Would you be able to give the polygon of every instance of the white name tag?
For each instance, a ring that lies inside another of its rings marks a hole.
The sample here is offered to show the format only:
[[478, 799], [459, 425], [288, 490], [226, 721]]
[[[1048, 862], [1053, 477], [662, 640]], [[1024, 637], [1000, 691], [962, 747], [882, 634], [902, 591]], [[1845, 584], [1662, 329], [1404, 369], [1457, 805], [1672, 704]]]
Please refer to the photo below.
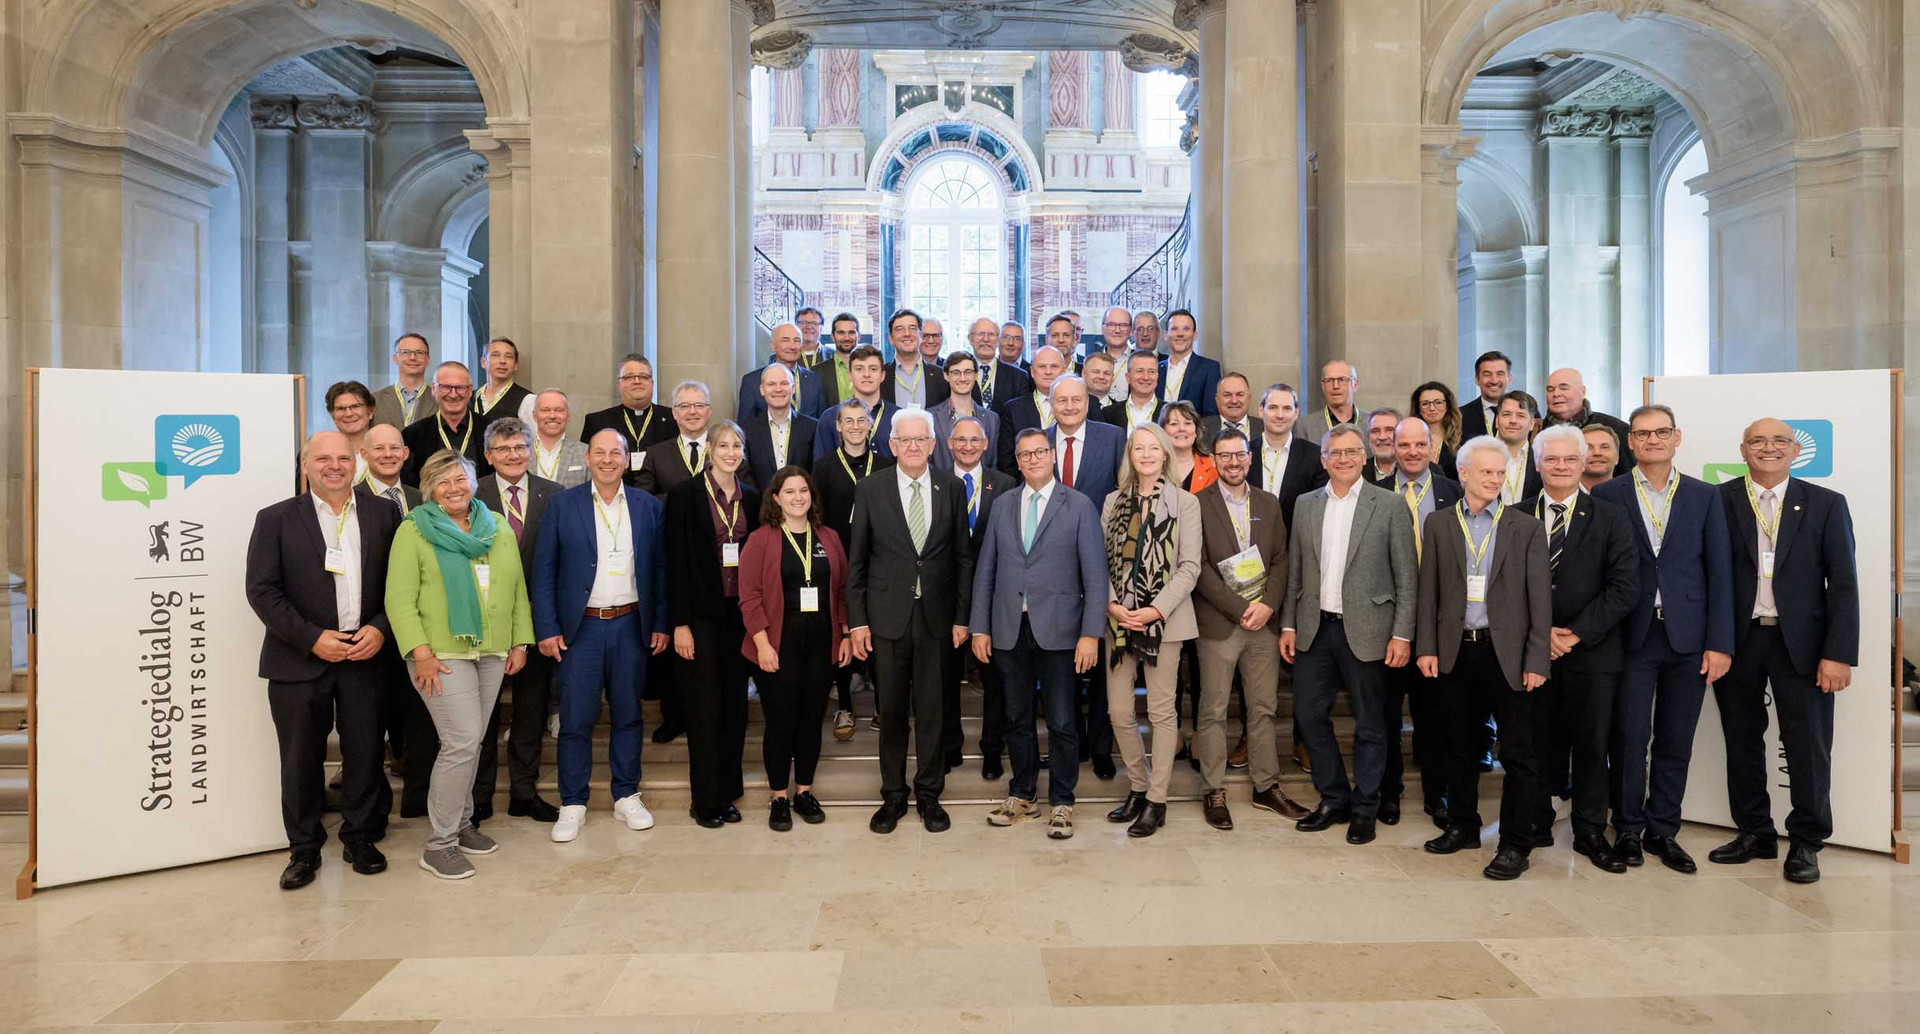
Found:
[[1774, 576], [1775, 552], [1770, 550], [1761, 553], [1761, 576], [1771, 580]]
[[632, 452], [629, 456], [629, 471], [638, 471], [642, 470], [645, 458], [645, 454], [640, 452]]
[[347, 573], [345, 548], [336, 546], [328, 548], [325, 555], [325, 570], [331, 573], [343, 575]]
[[1468, 602], [1485, 602], [1486, 582], [1486, 575], [1469, 575], [1466, 580], [1467, 590], [1466, 598]]
[[819, 611], [819, 588], [810, 586], [802, 586], [799, 591], [800, 610], [804, 613], [813, 613]]
[[619, 551], [614, 551], [605, 555], [604, 562], [604, 568], [607, 575], [613, 577], [622, 577], [628, 574], [628, 553]]
[[730, 542], [722, 544], [722, 553], [723, 567], [735, 567], [739, 566], [740, 548], [739, 544]]
[[473, 564], [473, 571], [479, 593], [485, 594], [489, 591], [490, 581], [490, 563], [478, 562]]

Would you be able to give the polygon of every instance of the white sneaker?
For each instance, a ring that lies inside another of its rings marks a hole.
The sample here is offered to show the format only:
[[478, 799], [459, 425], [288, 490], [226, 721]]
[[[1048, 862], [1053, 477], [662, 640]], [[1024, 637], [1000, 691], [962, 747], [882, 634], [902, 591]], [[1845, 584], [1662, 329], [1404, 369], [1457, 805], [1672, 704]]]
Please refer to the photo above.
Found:
[[559, 810], [559, 817], [550, 829], [550, 837], [553, 842], [564, 843], [573, 841], [578, 835], [586, 817], [586, 805], [564, 805]]
[[548, 716], [547, 723], [547, 730], [550, 737], [557, 741], [560, 734], [560, 719], [558, 713], [553, 713]]
[[[614, 809], [617, 815], [623, 819], [630, 830], [639, 831], [650, 829], [654, 824], [654, 818], [642, 802], [640, 793], [636, 793], [615, 802]], [[561, 821], [565, 821], [564, 813]]]

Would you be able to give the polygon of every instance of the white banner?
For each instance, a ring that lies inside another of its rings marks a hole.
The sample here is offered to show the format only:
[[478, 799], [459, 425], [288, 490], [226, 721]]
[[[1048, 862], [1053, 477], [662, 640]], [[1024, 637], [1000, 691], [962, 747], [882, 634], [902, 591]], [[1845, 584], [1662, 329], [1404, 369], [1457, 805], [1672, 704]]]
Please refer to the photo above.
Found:
[[[1890, 852], [1895, 780], [1893, 742], [1895, 713], [1889, 708], [1897, 677], [1892, 658], [1893, 532], [1898, 502], [1894, 495], [1892, 376], [1888, 369], [1656, 378], [1650, 400], [1673, 407], [1684, 436], [1675, 469], [1716, 485], [1746, 474], [1738, 447], [1747, 424], [1766, 415], [1787, 421], [1802, 446], [1791, 475], [1845, 494], [1854, 523], [1860, 604], [1859, 661], [1850, 687], [1836, 697], [1831, 796], [1835, 843], [1882, 852]], [[1710, 690], [1697, 729], [1683, 813], [1687, 820], [1731, 827], [1725, 779], [1726, 753], [1717, 706]], [[1774, 760], [1769, 792], [1776, 825], [1782, 832], [1790, 807], [1785, 762], [1774, 714], [1767, 732], [1767, 756]]]
[[292, 494], [297, 454], [295, 380], [287, 376], [46, 369], [37, 376], [37, 882], [42, 887], [270, 850], [287, 843], [280, 818], [277, 743], [264, 681], [256, 676], [263, 629], [244, 596], [246, 552], [256, 510]]

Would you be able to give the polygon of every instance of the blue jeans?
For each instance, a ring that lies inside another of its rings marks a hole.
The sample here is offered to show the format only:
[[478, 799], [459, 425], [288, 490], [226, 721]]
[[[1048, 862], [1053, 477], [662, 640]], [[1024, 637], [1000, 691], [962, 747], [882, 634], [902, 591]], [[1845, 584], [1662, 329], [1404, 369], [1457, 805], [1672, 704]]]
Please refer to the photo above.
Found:
[[617, 800], [636, 793], [639, 778], [642, 733], [641, 694], [645, 679], [647, 654], [643, 644], [641, 620], [636, 612], [612, 619], [584, 618], [574, 642], [568, 643], [558, 670], [561, 728], [557, 744], [559, 789], [563, 806], [588, 804], [592, 730], [597, 720], [603, 691], [610, 707], [612, 724], [609, 751], [612, 796]]
[[1611, 748], [1613, 823], [1616, 833], [1644, 833], [1671, 837], [1678, 832], [1695, 731], [1707, 688], [1701, 671], [1702, 653], [1679, 653], [1671, 647], [1662, 622], [1655, 621], [1641, 650], [1629, 650], [1615, 702]]
[[1078, 683], [1072, 650], [1051, 651], [1038, 648], [1028, 621], [1023, 616], [1019, 637], [1013, 650], [994, 649], [995, 662], [1003, 679], [1007, 728], [1005, 738], [1012, 766], [1008, 795], [1030, 801], [1036, 796], [1039, 754], [1034, 724], [1034, 690], [1037, 683], [1044, 697], [1049, 738], [1049, 802], [1051, 806], [1074, 805], [1079, 765], [1076, 722]]

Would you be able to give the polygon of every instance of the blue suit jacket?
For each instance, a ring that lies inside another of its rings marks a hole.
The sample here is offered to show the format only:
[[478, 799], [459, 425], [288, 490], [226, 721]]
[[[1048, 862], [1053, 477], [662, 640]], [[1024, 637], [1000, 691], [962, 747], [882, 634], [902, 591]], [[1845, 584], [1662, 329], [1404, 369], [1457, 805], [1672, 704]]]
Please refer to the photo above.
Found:
[[[541, 524], [529, 585], [536, 641], [560, 634], [569, 644], [577, 637], [595, 578], [599, 557], [591, 481], [550, 496]], [[666, 571], [662, 543], [662, 503], [647, 493], [623, 484], [633, 542], [633, 559], [643, 643], [653, 633], [666, 631], [665, 584]]]
[[1630, 654], [1645, 646], [1653, 621], [1656, 591], [1660, 596], [1668, 642], [1677, 653], [1692, 653], [1708, 650], [1731, 654], [1734, 646], [1734, 622], [1732, 556], [1728, 527], [1719, 495], [1711, 486], [1675, 471], [1672, 476], [1678, 479], [1665, 527], [1660, 556], [1655, 557], [1630, 472], [1594, 488], [1594, 498], [1620, 506], [1628, 513], [1640, 555], [1638, 578], [1639, 600], [1622, 624], [1622, 644]]
[[[1127, 438], [1126, 432], [1119, 428], [1090, 418], [1084, 426], [1085, 455], [1077, 457], [1079, 471], [1073, 487], [1092, 501], [1097, 515], [1108, 495], [1116, 489], [1119, 466]], [[1046, 429], [1047, 437], [1056, 450], [1055, 465], [1058, 471], [1061, 461], [1057, 424]]]
[[[1178, 398], [1194, 405], [1202, 417], [1217, 415], [1216, 396], [1219, 381], [1222, 375], [1220, 364], [1214, 359], [1196, 353], [1190, 354]], [[1168, 363], [1164, 357], [1158, 365], [1158, 379], [1156, 383], [1156, 395], [1164, 397]]]
[[1109, 581], [1098, 509], [1082, 495], [1056, 484], [1042, 512], [1031, 550], [1023, 547], [1024, 485], [1004, 491], [996, 503], [975, 562], [970, 633], [991, 636], [996, 649], [1012, 650], [1019, 639], [1023, 601], [1036, 644], [1043, 650], [1070, 650], [1080, 637], [1099, 638], [1104, 627]]
[[[752, 420], [764, 416], [767, 410], [759, 389], [764, 365], [743, 376], [737, 394], [737, 421], [743, 428]], [[796, 411], [816, 419], [827, 404], [824, 385], [819, 375], [809, 368], [801, 367], [798, 371], [798, 396], [793, 405]]]

